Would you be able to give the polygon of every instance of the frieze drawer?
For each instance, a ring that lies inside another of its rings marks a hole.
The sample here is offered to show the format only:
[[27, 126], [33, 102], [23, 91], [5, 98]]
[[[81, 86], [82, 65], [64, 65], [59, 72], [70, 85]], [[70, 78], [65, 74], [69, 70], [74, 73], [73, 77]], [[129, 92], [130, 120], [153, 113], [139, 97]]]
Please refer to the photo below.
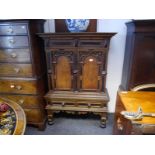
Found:
[[26, 36], [1, 36], [0, 39], [0, 47], [3, 48], [8, 48], [23, 47], [27, 47], [29, 45], [28, 41], [28, 37]]
[[32, 65], [30, 64], [12, 64], [4, 63], [0, 63], [0, 76], [11, 76], [26, 77], [32, 77], [33, 73], [32, 75]]
[[0, 62], [29, 62], [31, 61], [30, 56], [30, 50], [28, 49], [0, 49]]
[[90, 47], [88, 46], [97, 47], [104, 47], [104, 48], [108, 47], [108, 40], [79, 40], [78, 45], [80, 47]]
[[73, 40], [50, 40], [47, 42], [47, 46], [53, 47], [57, 47], [66, 46], [64, 47], [69, 46], [74, 47], [75, 45], [75, 41]]
[[18, 25], [0, 25], [0, 35], [21, 35], [29, 33], [27, 31], [27, 26], [23, 24], [22, 25], [20, 24]]
[[14, 79], [10, 80], [12, 79], [7, 80], [5, 79], [1, 80], [0, 78], [0, 92], [3, 93], [7, 93], [22, 94], [35, 94], [37, 93], [37, 89], [36, 82], [35, 80], [20, 80]]

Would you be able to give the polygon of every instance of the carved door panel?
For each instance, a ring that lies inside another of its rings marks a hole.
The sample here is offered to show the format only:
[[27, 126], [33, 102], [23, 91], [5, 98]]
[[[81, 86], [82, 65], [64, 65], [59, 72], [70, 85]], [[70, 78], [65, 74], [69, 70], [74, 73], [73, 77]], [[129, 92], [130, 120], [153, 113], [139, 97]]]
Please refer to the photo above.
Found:
[[106, 71], [105, 70], [105, 65], [104, 60], [105, 62], [105, 56], [103, 51], [84, 49], [86, 50], [79, 49], [79, 72], [78, 87], [80, 91], [104, 91], [105, 86], [104, 85]]
[[74, 50], [68, 49], [63, 50], [61, 49], [55, 50], [53, 50], [51, 55], [52, 59], [52, 67], [51, 82], [53, 90], [73, 90], [75, 86], [74, 85], [74, 75], [73, 73], [75, 65], [75, 55], [76, 57]]

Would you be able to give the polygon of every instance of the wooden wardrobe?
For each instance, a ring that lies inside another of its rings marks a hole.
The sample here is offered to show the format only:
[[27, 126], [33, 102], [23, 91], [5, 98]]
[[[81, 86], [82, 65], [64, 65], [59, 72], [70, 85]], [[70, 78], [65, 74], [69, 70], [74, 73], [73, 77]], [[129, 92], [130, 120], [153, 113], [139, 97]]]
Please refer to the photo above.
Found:
[[125, 48], [124, 64], [123, 67], [122, 79], [120, 88], [123, 90], [130, 90], [134, 87], [142, 84], [146, 84], [155, 83], [155, 20], [133, 20], [133, 21], [126, 23], [127, 27], [126, 50]]

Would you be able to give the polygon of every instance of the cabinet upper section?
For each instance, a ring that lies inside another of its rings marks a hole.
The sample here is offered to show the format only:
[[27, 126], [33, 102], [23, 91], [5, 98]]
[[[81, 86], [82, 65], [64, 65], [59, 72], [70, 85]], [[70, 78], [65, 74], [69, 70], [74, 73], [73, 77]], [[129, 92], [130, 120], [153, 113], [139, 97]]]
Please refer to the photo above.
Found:
[[38, 35], [44, 39], [45, 41], [45, 48], [49, 48], [66, 47], [96, 47], [107, 48], [109, 47], [110, 39], [110, 38], [116, 34], [117, 33], [39, 33]]

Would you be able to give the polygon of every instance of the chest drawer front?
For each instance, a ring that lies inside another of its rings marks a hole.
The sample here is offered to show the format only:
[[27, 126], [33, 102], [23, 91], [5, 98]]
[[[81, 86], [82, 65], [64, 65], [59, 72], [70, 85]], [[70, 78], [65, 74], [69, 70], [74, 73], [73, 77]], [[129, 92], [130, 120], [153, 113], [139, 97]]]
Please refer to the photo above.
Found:
[[44, 102], [42, 98], [38, 96], [21, 95], [0, 95], [1, 96], [9, 99], [16, 102], [17, 103], [24, 108], [43, 108], [44, 105], [43, 104]]
[[28, 49], [0, 49], [0, 62], [29, 62], [31, 61], [30, 54], [30, 50]]
[[18, 24], [20, 25], [0, 25], [0, 35], [18, 35], [27, 34], [28, 33], [27, 30], [27, 26], [23, 24]]
[[26, 114], [26, 116], [28, 123], [34, 122], [33, 123], [37, 122], [35, 123], [42, 122], [45, 116], [44, 117], [44, 113], [43, 109], [24, 109], [24, 110]]
[[8, 93], [23, 94], [36, 94], [37, 92], [36, 85], [36, 81], [30, 80], [31, 81], [21, 80], [6, 80], [2, 79], [4, 80], [0, 80], [0, 92], [3, 93]]
[[12, 64], [0, 63], [0, 76], [10, 76], [25, 77], [32, 77], [33, 73], [32, 72], [32, 65], [30, 64]]
[[8, 48], [23, 47], [28, 47], [29, 43], [28, 42], [28, 37], [26, 36], [1, 36], [0, 39], [0, 47], [3, 48]]

